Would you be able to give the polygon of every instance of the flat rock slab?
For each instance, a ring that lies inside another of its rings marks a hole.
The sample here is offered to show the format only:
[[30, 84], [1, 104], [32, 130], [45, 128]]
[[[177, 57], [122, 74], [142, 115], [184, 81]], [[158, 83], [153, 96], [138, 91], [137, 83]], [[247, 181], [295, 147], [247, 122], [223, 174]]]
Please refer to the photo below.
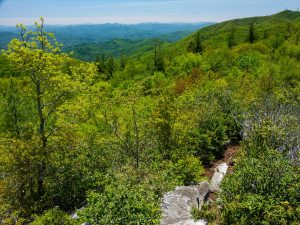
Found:
[[211, 190], [212, 192], [216, 192], [220, 191], [220, 185], [224, 177], [224, 174], [217, 172], [215, 172], [211, 180]]
[[173, 191], [166, 193], [163, 198], [162, 207], [161, 205], [162, 211], [162, 218], [161, 225], [196, 225], [202, 223], [197, 223], [192, 219], [191, 210], [194, 207], [200, 207], [210, 191], [210, 187], [209, 183], [205, 181], [200, 183], [199, 185], [178, 187]]

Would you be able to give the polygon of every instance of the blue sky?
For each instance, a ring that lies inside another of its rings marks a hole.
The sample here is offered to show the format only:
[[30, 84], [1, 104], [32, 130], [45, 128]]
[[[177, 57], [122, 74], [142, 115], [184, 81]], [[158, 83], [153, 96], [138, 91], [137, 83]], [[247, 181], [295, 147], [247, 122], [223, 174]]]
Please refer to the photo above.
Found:
[[269, 15], [287, 9], [295, 10], [300, 9], [300, 0], [0, 0], [0, 25], [14, 25], [18, 23], [31, 24], [41, 16], [45, 17], [47, 24], [71, 24], [94, 23], [125, 23], [129, 24], [133, 23], [150, 22], [197, 22], [208, 21], [217, 22], [235, 18], [264, 15]]

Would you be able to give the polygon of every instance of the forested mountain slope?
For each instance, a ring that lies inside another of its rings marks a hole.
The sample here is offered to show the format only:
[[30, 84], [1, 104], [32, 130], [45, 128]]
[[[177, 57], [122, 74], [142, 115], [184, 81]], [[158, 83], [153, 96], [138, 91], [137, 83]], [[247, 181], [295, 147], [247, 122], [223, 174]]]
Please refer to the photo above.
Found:
[[191, 35], [176, 43], [173, 47], [169, 47], [169, 51], [183, 53], [188, 49], [188, 45], [199, 35], [201, 36], [201, 40], [203, 40], [204, 44], [207, 48], [211, 48], [222, 47], [227, 46], [229, 36], [233, 33], [235, 44], [239, 44], [244, 42], [248, 40], [249, 25], [253, 23], [255, 27], [255, 38], [260, 39], [267, 38], [275, 34], [280, 37], [283, 37], [290, 34], [291, 29], [296, 28], [292, 26], [299, 23], [300, 19], [300, 12], [296, 11], [291, 11], [288, 10], [269, 16], [240, 19], [232, 20], [212, 25], [202, 29], [198, 32]]
[[[72, 225], [87, 222], [91, 224], [160, 224], [161, 215], [160, 206], [162, 195], [177, 186], [194, 184], [206, 179], [204, 172], [214, 161], [223, 157], [224, 151], [230, 144], [242, 146], [234, 162], [234, 173], [226, 176], [221, 188], [220, 201], [199, 209], [193, 209], [194, 215], [217, 224], [291, 224], [296, 225], [300, 219], [300, 173], [299, 169], [300, 99], [300, 33], [299, 12], [286, 11], [272, 16], [237, 20], [226, 22], [205, 28], [183, 40], [169, 46], [155, 44], [151, 51], [136, 57], [100, 57], [92, 63], [77, 60], [61, 52], [59, 46], [41, 25], [37, 25], [37, 31], [26, 40], [25, 27], [20, 27], [25, 36], [20, 40], [12, 40], [5, 51], [0, 52], [0, 221], [5, 224], [61, 224]], [[71, 219], [69, 213], [83, 206], [78, 219]]]

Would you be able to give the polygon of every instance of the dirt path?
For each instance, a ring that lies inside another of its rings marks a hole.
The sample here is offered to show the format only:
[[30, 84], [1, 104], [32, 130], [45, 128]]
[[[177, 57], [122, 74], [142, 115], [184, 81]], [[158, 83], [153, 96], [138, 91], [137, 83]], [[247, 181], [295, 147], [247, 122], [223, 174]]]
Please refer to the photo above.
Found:
[[228, 172], [229, 174], [233, 172], [233, 160], [235, 157], [240, 147], [241, 146], [235, 145], [231, 146], [229, 146], [224, 153], [224, 156], [220, 159], [214, 162], [211, 167], [207, 168], [204, 174], [204, 176], [208, 177], [210, 181], [215, 171], [215, 168], [219, 165], [223, 163], [226, 163], [228, 166]]
[[[229, 146], [224, 153], [222, 159], [220, 159], [214, 162], [211, 167], [207, 168], [204, 174], [210, 181], [215, 171], [215, 168], [219, 165], [223, 163], [225, 163], [229, 166], [228, 167], [227, 173], [229, 174], [233, 173], [233, 168], [234, 164], [233, 160], [235, 157], [237, 153], [240, 148], [240, 146], [236, 145], [231, 145], [233, 146]], [[215, 201], [217, 199], [218, 195], [217, 193], [210, 192], [208, 198], [210, 199], [213, 201]]]

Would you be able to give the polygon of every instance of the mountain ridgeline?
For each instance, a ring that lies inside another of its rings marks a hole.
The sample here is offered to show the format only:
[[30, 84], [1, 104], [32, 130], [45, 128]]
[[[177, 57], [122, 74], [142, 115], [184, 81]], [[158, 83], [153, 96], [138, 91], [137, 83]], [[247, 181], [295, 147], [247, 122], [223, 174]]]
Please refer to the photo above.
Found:
[[[100, 54], [119, 56], [123, 51], [126, 55], [131, 54], [139, 49], [142, 51], [143, 47], [138, 46], [149, 46], [154, 38], [166, 42], [174, 42], [179, 40], [197, 30], [205, 26], [213, 24], [208, 22], [190, 24], [184, 23], [173, 23], [169, 24], [157, 23], [147, 23], [132, 25], [117, 24], [81, 25], [64, 25], [60, 26], [56, 25], [51, 25], [47, 26], [47, 31], [54, 33], [58, 41], [63, 44], [63, 50], [67, 52], [74, 51], [74, 57], [84, 60], [93, 61]], [[5, 48], [11, 39], [19, 37], [18, 30], [14, 27], [10, 27], [0, 26], [0, 48]], [[28, 29], [33, 29], [33, 27], [29, 25]]]
[[202, 44], [208, 48], [215, 48], [224, 47], [228, 46], [228, 42], [231, 41], [231, 45], [236, 45], [250, 41], [249, 40], [249, 31], [251, 23], [255, 28], [254, 40], [267, 39], [272, 36], [276, 36], [280, 38], [286, 38], [290, 35], [291, 31], [297, 32], [298, 26], [299, 21], [300, 23], [300, 12], [296, 11], [291, 11], [287, 10], [270, 16], [257, 17], [241, 19], [237, 19], [224, 22], [204, 28], [193, 34], [188, 36], [182, 40], [179, 41], [167, 50], [171, 51], [175, 51], [179, 53], [187, 52], [189, 47], [190, 43], [194, 42], [196, 38], [200, 35]]
[[[157, 24], [131, 25], [113, 25], [122, 31], [123, 37], [114, 33], [120, 31], [108, 29], [109, 37], [90, 34], [97, 25], [55, 28], [58, 39], [63, 40], [66, 47], [62, 50], [52, 35], [45, 31], [43, 18], [30, 33], [24, 26], [19, 26], [22, 36], [18, 39], [13, 39], [0, 53], [0, 223], [7, 224], [38, 225], [121, 224], [159, 225], [162, 217], [161, 199], [165, 194], [179, 186], [190, 186], [197, 191], [199, 182], [206, 183], [208, 168], [224, 157], [230, 162], [231, 169], [218, 188], [222, 191], [209, 195], [219, 201], [208, 201], [200, 207], [187, 208], [185, 212], [196, 220], [203, 219], [211, 224], [268, 225], [298, 225], [300, 220], [300, 113], [300, 12], [284, 11], [274, 15], [227, 21], [202, 28], [178, 41], [182, 31], [185, 35], [192, 31], [175, 24], [176, 30], [167, 26], [156, 30]], [[5, 41], [16, 35], [6, 28]], [[233, 160], [231, 152], [225, 149], [239, 149]], [[70, 212], [76, 211], [76, 216], [71, 217]], [[63, 31], [66, 39], [59, 37]], [[63, 51], [75, 51], [71, 55]], [[207, 187], [207, 193], [215, 191]]]

